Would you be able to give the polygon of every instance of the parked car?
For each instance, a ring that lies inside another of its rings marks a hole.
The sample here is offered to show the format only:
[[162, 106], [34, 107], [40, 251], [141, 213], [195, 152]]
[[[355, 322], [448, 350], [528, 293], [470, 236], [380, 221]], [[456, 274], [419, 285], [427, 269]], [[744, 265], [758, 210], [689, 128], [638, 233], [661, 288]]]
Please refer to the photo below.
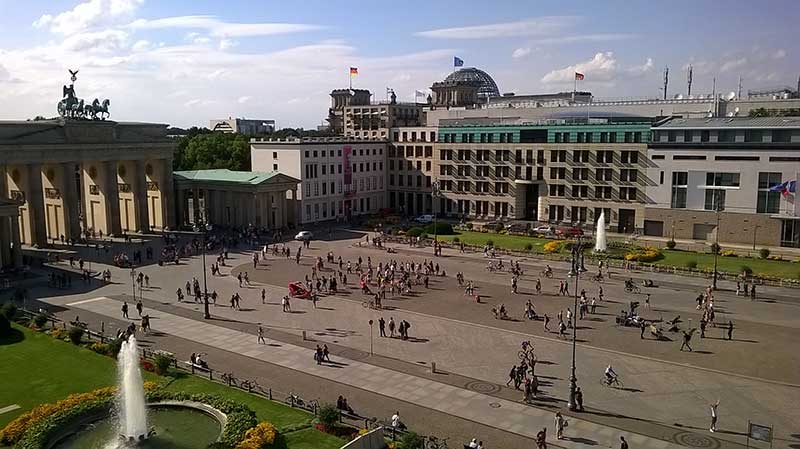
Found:
[[302, 241], [307, 241], [312, 239], [313, 235], [311, 231], [300, 231], [294, 238], [295, 240]]
[[567, 228], [562, 228], [557, 230], [556, 233], [565, 237], [575, 237], [584, 235], [584, 231], [582, 229], [575, 227], [571, 227]]
[[531, 230], [535, 233], [545, 235], [551, 235], [555, 234], [555, 228], [552, 226], [546, 225], [543, 225], [536, 227]]
[[433, 215], [427, 214], [423, 215], [421, 215], [415, 218], [415, 222], [422, 224], [429, 224], [433, 222]]

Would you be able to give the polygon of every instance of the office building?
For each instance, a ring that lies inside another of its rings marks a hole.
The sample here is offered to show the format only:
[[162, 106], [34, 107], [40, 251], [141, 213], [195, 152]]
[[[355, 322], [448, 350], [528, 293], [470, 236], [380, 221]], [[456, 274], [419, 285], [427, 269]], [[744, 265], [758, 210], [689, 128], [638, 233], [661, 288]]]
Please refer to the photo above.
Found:
[[235, 133], [252, 136], [262, 135], [271, 133], [275, 131], [275, 120], [262, 120], [256, 119], [234, 118], [223, 119], [210, 120], [209, 125], [209, 129], [225, 133]]
[[309, 223], [347, 218], [356, 215], [373, 214], [385, 207], [386, 195], [385, 163], [387, 142], [381, 139], [320, 138], [316, 139], [251, 139], [252, 170], [264, 172], [277, 171], [299, 180], [295, 205], [299, 223]]
[[568, 224], [593, 224], [604, 210], [611, 228], [620, 232], [631, 232], [644, 226], [645, 188], [651, 181], [646, 176], [646, 154], [650, 133], [650, 122], [646, 120], [592, 119], [571, 118], [542, 121], [538, 123], [500, 124], [494, 125], [481, 121], [476, 124], [463, 120], [440, 123], [437, 136], [435, 170], [442, 196], [439, 212], [447, 215], [486, 219], [502, 218], [532, 220]]
[[[656, 182], [647, 188], [647, 195], [653, 202], [647, 206], [644, 227], [644, 234], [682, 239], [690, 239], [743, 244], [800, 247], [800, 204], [796, 199], [796, 192], [791, 192], [791, 182], [800, 179], [800, 117], [739, 118], [684, 119], [672, 118], [652, 127], [653, 139], [648, 150], [649, 166], [648, 177]], [[786, 190], [779, 189], [786, 182]]]
[[391, 129], [391, 139], [388, 145], [387, 170], [388, 188], [388, 207], [405, 215], [412, 215], [431, 214], [433, 209], [432, 189], [433, 185], [437, 128], [429, 127], [406, 127]]

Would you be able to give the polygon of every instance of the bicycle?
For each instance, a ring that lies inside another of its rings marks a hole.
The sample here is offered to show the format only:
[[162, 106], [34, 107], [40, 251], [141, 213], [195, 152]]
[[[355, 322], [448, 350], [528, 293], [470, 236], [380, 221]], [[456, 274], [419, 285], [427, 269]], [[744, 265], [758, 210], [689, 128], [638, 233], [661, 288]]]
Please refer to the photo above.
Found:
[[362, 307], [370, 309], [381, 309], [382, 307], [375, 302], [374, 299], [370, 299], [362, 301]]
[[610, 388], [624, 389], [624, 386], [622, 382], [617, 375], [610, 380], [605, 376], [602, 377], [601, 384], [603, 385]]
[[626, 292], [635, 293], [640, 293], [640, 289], [637, 285], [633, 284], [630, 284], [625, 286], [625, 290]]
[[448, 438], [439, 438], [432, 436], [428, 436], [426, 446], [425, 444], [425, 449], [449, 449], [447, 442]]
[[237, 386], [236, 378], [234, 377], [232, 373], [223, 373], [221, 377], [221, 380], [225, 383], [230, 386]]
[[553, 274], [552, 270], [542, 270], [540, 274], [544, 277], [547, 278], [553, 278]]

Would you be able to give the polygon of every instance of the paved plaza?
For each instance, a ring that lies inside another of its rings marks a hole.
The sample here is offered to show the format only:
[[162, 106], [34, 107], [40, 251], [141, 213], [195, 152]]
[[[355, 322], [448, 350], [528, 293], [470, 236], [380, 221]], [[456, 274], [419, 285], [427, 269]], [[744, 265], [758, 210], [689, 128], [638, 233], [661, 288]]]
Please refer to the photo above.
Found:
[[[564, 447], [616, 447], [621, 434], [635, 447], [744, 447], [747, 420], [776, 427], [775, 447], [798, 445], [799, 412], [791, 406], [800, 399], [800, 354], [791, 346], [800, 327], [799, 300], [796, 290], [765, 288], [755, 303], [725, 290], [716, 293], [717, 322], [734, 321], [733, 340], [725, 340], [723, 329], [708, 326], [705, 339], [694, 335], [692, 352], [680, 351], [681, 334], [668, 333], [669, 341], [641, 338], [639, 329], [616, 326], [613, 318], [633, 300], [640, 301], [639, 313], [650, 319], [671, 319], [680, 314], [683, 328], [696, 327], [700, 317], [694, 299], [708, 281], [651, 273], [612, 271], [612, 280], [603, 283], [605, 301], [598, 302], [597, 312], [578, 322], [577, 375], [588, 411], [575, 414], [566, 411], [572, 342], [544, 329], [543, 322], [523, 318], [524, 301], [532, 300], [538, 313], [551, 316], [550, 330], [557, 329], [556, 313], [572, 306], [573, 298], [556, 295], [559, 281], [566, 279], [566, 266], [554, 262], [555, 279], [542, 279], [543, 295], [536, 295], [533, 286], [546, 262], [532, 258], [521, 260], [520, 294], [511, 294], [509, 273], [486, 273], [484, 255], [447, 249], [435, 261], [448, 275], [433, 278], [429, 289], [415, 285], [413, 293], [386, 299], [384, 311], [363, 308], [356, 275], [348, 276], [348, 286], [334, 295], [323, 296], [315, 309], [309, 300], [291, 300], [292, 313], [283, 312], [280, 304], [288, 282], [310, 276], [313, 260], [330, 252], [354, 263], [359, 256], [375, 265], [390, 260], [421, 262], [431, 258], [432, 250], [396, 245], [397, 254], [357, 245], [365, 240], [355, 232], [338, 232], [334, 241], [314, 241], [297, 265], [293, 257], [299, 243], [290, 243], [292, 259], [270, 256], [253, 268], [251, 251], [232, 251], [221, 276], [208, 276], [209, 290], [218, 292], [217, 306], [212, 306], [213, 320], [202, 320], [202, 305], [191, 302], [177, 303], [175, 292], [194, 276], [202, 281], [200, 257], [177, 266], [145, 266], [140, 269], [150, 277], [151, 287], [143, 290], [146, 313], [151, 314], [153, 330], [175, 339], [157, 340], [160, 347], [184, 355], [193, 342], [209, 349], [209, 364], [224, 363], [231, 371], [260, 372], [272, 386], [270, 372], [283, 390], [298, 389], [287, 373], [297, 372], [297, 382], [306, 379], [326, 387], [319, 398], [332, 402], [341, 390], [360, 398], [365, 415], [387, 418], [399, 400], [405, 421], [420, 432], [450, 436], [453, 441], [481, 438], [491, 447], [517, 447], [545, 426], [554, 437], [553, 414], [559, 410], [571, 417], [566, 439], [555, 443]], [[41, 288], [32, 292], [68, 316], [120, 325], [120, 302], [131, 299], [130, 271], [111, 267], [112, 283], [70, 295]], [[506, 387], [507, 376], [523, 340], [532, 340], [539, 362], [535, 368], [543, 394], [528, 406], [522, 402], [522, 393]], [[380, 318], [411, 322], [410, 339], [382, 338], [367, 322]], [[624, 294], [622, 279], [653, 279], [659, 287], [649, 289], [651, 309], [645, 309], [644, 295]], [[474, 282], [483, 301], [478, 305], [455, 283], [458, 270]], [[624, 382], [625, 389], [607, 388], [600, 383], [606, 365], [611, 364]], [[317, 365], [312, 358], [314, 345], [330, 344], [333, 364]], [[709, 404], [720, 399], [718, 433], [709, 433]], [[597, 295], [599, 285], [586, 276], [579, 281], [589, 298]], [[509, 310], [510, 320], [496, 320], [490, 310], [502, 303]], [[263, 323], [269, 345], [259, 345], [256, 340], [257, 323]], [[228, 308], [228, 299], [237, 291], [242, 297], [241, 311]], [[252, 285], [240, 287], [236, 275], [246, 271]], [[262, 305], [261, 290], [267, 291], [267, 302]], [[333, 274], [328, 263], [321, 274]], [[430, 373], [431, 363], [437, 363], [437, 372]], [[93, 270], [108, 268], [96, 262]]]

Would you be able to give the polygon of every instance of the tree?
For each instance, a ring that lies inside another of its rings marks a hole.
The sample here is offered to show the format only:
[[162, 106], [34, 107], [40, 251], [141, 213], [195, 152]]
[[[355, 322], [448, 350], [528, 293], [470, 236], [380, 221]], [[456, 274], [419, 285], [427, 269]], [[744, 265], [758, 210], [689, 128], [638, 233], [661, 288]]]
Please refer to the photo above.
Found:
[[223, 169], [250, 171], [250, 150], [249, 135], [216, 133], [197, 131], [193, 128], [188, 130], [188, 134], [180, 139], [175, 160], [175, 170], [182, 170]]

